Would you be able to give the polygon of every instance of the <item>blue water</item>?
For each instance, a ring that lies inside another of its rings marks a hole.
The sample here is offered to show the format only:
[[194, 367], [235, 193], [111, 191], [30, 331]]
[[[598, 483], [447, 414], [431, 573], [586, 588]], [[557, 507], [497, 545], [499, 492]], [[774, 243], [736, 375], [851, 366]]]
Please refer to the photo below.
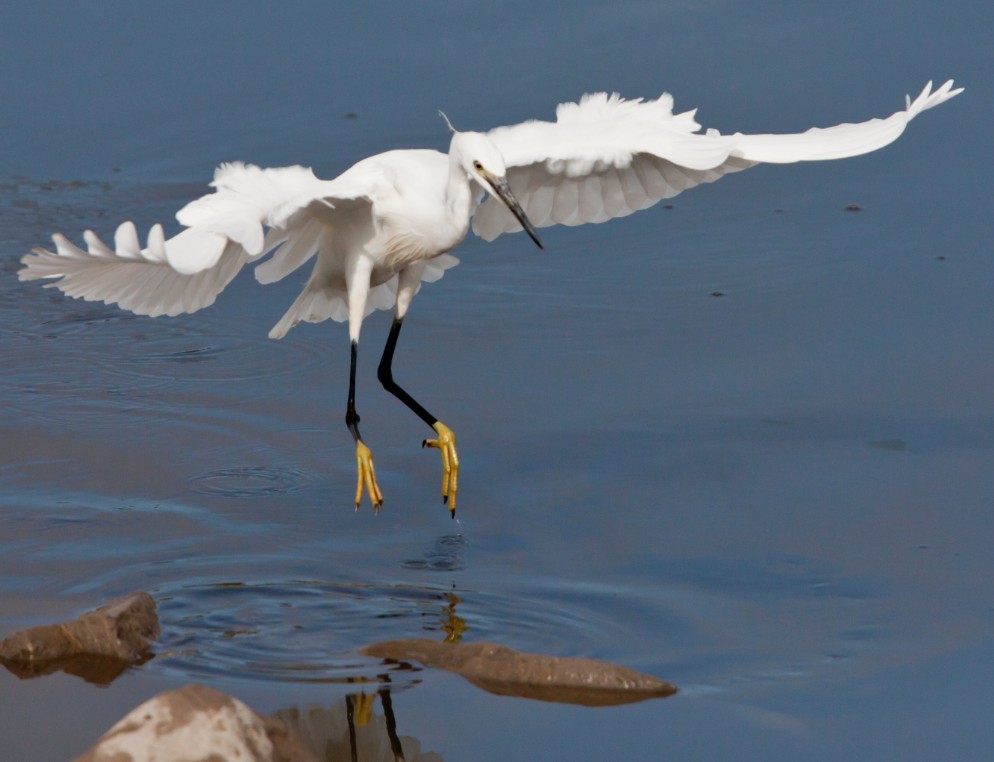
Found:
[[[989, 686], [994, 677], [994, 520], [994, 330], [990, 200], [994, 9], [978, 2], [782, 4], [714, 0], [694, 3], [534, 4], [388, 3], [344, 9], [330, 3], [21, 4], [0, 11], [0, 358], [0, 634], [73, 616], [117, 595], [144, 588], [156, 598], [163, 627], [155, 658], [102, 689], [65, 674], [25, 681], [0, 673], [0, 759], [62, 759], [80, 753], [129, 709], [159, 691], [197, 681], [232, 692], [262, 712], [338, 712], [363, 678], [368, 694], [389, 681], [399, 732], [446, 759], [980, 759], [994, 746]], [[916, 120], [896, 144], [874, 155], [832, 164], [757, 168], [689, 192], [660, 207], [605, 225], [543, 231], [544, 253], [517, 235], [460, 247], [461, 265], [417, 297], [394, 363], [397, 378], [458, 433], [462, 466], [458, 522], [440, 505], [438, 453], [420, 449], [425, 426], [377, 385], [374, 370], [390, 318], [380, 312], [364, 325], [358, 403], [387, 504], [379, 516], [352, 510], [354, 454], [343, 420], [348, 368], [347, 332], [335, 323], [298, 327], [281, 343], [265, 339], [307, 274], [262, 289], [245, 273], [207, 311], [170, 320], [140, 318], [16, 281], [18, 257], [56, 231], [109, 233], [124, 218], [146, 228], [203, 192], [216, 162], [303, 163], [330, 177], [364, 155], [396, 146], [446, 147], [440, 108], [462, 129], [551, 117], [555, 104], [601, 88], [646, 97], [668, 90], [706, 126], [728, 131], [787, 131], [890, 114], [927, 81], [952, 77], [968, 87], [965, 94]], [[391, 670], [356, 651], [381, 638], [444, 637], [452, 631], [526, 651], [610, 660], [677, 683], [682, 693], [663, 701], [598, 711], [493, 696], [443, 672]]]

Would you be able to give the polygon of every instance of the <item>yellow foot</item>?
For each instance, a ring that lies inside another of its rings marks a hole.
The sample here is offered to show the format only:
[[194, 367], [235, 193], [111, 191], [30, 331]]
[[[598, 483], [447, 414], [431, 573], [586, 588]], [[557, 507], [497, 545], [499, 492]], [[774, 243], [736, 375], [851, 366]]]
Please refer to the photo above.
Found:
[[358, 477], [355, 501], [356, 510], [359, 508], [363, 492], [364, 485], [368, 492], [374, 509], [376, 512], [383, 504], [383, 498], [376, 481], [371, 451], [363, 442], [359, 441], [356, 447]]
[[455, 434], [446, 426], [440, 422], [436, 422], [433, 426], [438, 435], [438, 439], [425, 439], [422, 446], [440, 449], [443, 467], [442, 497], [443, 502], [447, 502], [449, 511], [454, 517], [456, 506], [456, 496], [458, 485], [459, 460], [456, 448]]

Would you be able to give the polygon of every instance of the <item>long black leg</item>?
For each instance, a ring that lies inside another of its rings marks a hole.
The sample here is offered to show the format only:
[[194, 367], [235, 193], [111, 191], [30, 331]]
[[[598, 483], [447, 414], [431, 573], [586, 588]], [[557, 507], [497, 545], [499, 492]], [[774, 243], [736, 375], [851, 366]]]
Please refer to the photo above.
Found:
[[383, 505], [382, 495], [377, 485], [370, 451], [362, 440], [358, 427], [360, 419], [355, 406], [355, 386], [357, 367], [358, 341], [351, 341], [350, 378], [346, 417], [346, 424], [355, 441], [357, 454], [357, 485], [355, 501], [356, 508], [359, 507], [363, 490], [367, 490], [375, 510]]
[[351, 350], [350, 373], [346, 419], [346, 424], [356, 443], [361, 442], [361, 437], [359, 433], [358, 426], [360, 418], [356, 411], [355, 402], [355, 390], [357, 366], [357, 361], [358, 343], [355, 341], [351, 341]]
[[392, 361], [403, 320], [394, 318], [378, 368], [377, 376], [384, 388], [399, 399], [431, 427], [437, 424], [438, 420], [422, 406], [407, 392], [394, 381], [392, 375]]
[[443, 502], [447, 503], [451, 514], [454, 518], [455, 513], [459, 463], [454, 433], [430, 413], [408, 393], [394, 381], [392, 374], [392, 362], [403, 319], [395, 317], [393, 321], [378, 369], [377, 376], [385, 389], [395, 396], [414, 412], [436, 432], [437, 438], [423, 440], [423, 446], [440, 449], [443, 466], [443, 477], [442, 496]]

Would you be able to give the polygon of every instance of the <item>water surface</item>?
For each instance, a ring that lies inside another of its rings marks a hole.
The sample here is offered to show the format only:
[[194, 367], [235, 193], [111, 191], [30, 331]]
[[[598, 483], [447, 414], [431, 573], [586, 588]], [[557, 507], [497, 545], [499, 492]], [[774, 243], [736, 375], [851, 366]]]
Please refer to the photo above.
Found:
[[[445, 759], [602, 758], [907, 759], [978, 758], [994, 744], [991, 727], [994, 446], [990, 224], [991, 11], [976, 3], [837, 3], [815, 9], [720, 0], [694, 4], [580, 3], [568, 20], [550, 5], [389, 4], [346, 12], [327, 4], [101, 5], [99, 10], [36, 5], [7, 9], [0, 30], [5, 122], [0, 162], [0, 442], [0, 633], [70, 617], [117, 595], [146, 588], [157, 600], [164, 630], [154, 658], [104, 689], [63, 674], [26, 682], [0, 674], [0, 730], [10, 759], [61, 759], [80, 753], [127, 710], [157, 692], [196, 680], [233, 693], [261, 711], [336, 717], [348, 696], [389, 686], [399, 731]], [[202, 192], [215, 162], [304, 163], [329, 176], [377, 149], [446, 144], [437, 108], [470, 129], [550, 115], [555, 104], [596, 88], [652, 97], [667, 88], [707, 126], [744, 131], [789, 130], [890, 114], [930, 78], [964, 82], [966, 94], [915, 121], [897, 144], [873, 156], [826, 165], [756, 168], [609, 225], [544, 231], [544, 253], [520, 236], [464, 244], [460, 265], [416, 299], [395, 362], [396, 377], [458, 433], [463, 466], [457, 522], [440, 505], [438, 453], [420, 449], [425, 426], [376, 384], [375, 367], [390, 319], [380, 312], [364, 325], [358, 403], [387, 504], [379, 516], [352, 510], [354, 454], [343, 420], [348, 368], [347, 331], [335, 323], [301, 326], [279, 343], [265, 338], [307, 275], [261, 289], [245, 272], [208, 311], [170, 320], [141, 318], [16, 281], [19, 256], [55, 231], [109, 233], [124, 218], [146, 228]], [[528, 651], [609, 660], [676, 682], [682, 693], [664, 701], [596, 710], [493, 697], [444, 672], [392, 669], [356, 652], [378, 639], [454, 636]]]

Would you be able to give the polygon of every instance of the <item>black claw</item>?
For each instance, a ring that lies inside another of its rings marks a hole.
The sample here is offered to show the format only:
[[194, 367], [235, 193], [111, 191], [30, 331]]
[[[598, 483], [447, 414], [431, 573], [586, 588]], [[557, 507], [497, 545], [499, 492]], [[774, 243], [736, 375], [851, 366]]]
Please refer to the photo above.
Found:
[[448, 502], [448, 496], [444, 494], [442, 496], [442, 503], [445, 504]]
[[454, 509], [450, 511], [451, 517], [454, 521], [456, 513], [455, 509]]
[[428, 440], [426, 438], [422, 443], [422, 447], [423, 449], [427, 447]]

